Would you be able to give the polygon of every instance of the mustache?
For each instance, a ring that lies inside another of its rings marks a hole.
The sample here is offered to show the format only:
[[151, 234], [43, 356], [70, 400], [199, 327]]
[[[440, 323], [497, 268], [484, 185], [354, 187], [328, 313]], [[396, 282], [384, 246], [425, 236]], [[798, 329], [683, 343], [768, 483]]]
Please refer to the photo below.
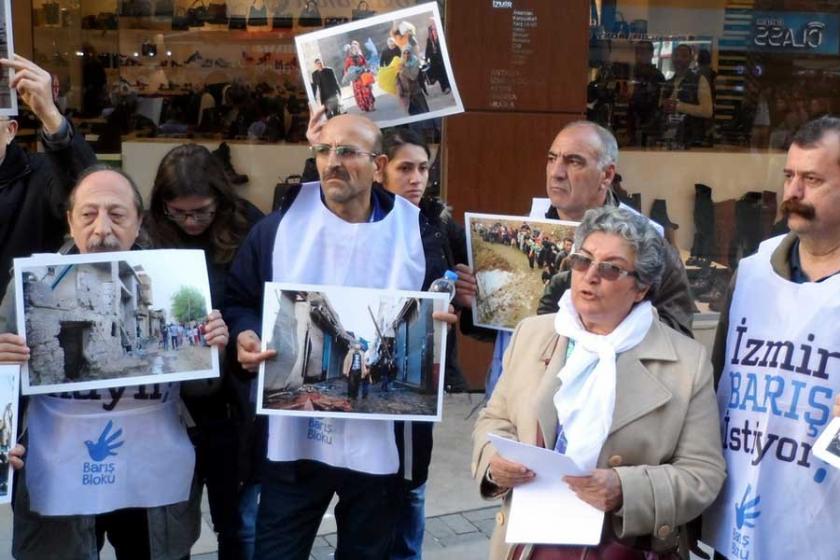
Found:
[[100, 239], [93, 239], [88, 242], [86, 249], [88, 253], [106, 252], [119, 251], [121, 248], [119, 241], [114, 235], [110, 234], [105, 237]]
[[324, 172], [322, 179], [324, 181], [332, 179], [338, 179], [346, 181], [349, 181], [350, 179], [349, 173], [342, 167], [335, 167], [329, 169]]
[[782, 213], [786, 218], [792, 214], [796, 214], [807, 220], [811, 220], [815, 218], [815, 209], [813, 205], [807, 204], [795, 199], [789, 199], [782, 202], [780, 209]]

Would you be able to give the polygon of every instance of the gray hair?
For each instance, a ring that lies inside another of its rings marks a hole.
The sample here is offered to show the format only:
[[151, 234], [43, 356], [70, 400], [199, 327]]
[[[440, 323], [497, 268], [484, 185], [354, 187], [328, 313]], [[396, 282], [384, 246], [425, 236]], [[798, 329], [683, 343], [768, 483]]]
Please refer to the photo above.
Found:
[[596, 232], [616, 235], [628, 242], [635, 252], [636, 285], [638, 289], [651, 288], [647, 297], [651, 296], [661, 282], [666, 257], [666, 249], [664, 240], [651, 225], [647, 217], [619, 207], [605, 206], [588, 210], [584, 215], [583, 220], [575, 233], [575, 248], [579, 250], [588, 236]]
[[563, 130], [569, 129], [575, 127], [581, 127], [588, 128], [596, 134], [600, 142], [601, 146], [598, 156], [598, 160], [599, 166], [603, 169], [611, 164], [613, 165], [617, 164], [619, 151], [617, 141], [614, 135], [606, 128], [594, 122], [585, 120], [579, 120], [566, 125]]
[[76, 193], [81, 184], [90, 176], [98, 172], [109, 171], [115, 173], [120, 176], [127, 182], [131, 189], [134, 205], [138, 215], [142, 219], [144, 208], [142, 196], [136, 183], [126, 172], [121, 169], [110, 166], [106, 164], [97, 163], [85, 168], [79, 176], [68, 197], [67, 211], [72, 212], [74, 206]]

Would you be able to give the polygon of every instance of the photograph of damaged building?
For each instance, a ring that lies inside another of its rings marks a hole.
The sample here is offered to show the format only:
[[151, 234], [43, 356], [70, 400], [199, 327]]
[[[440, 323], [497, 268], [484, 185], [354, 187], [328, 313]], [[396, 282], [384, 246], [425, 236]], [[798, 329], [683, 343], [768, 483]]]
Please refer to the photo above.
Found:
[[266, 347], [277, 351], [277, 357], [266, 362], [260, 376], [260, 412], [271, 414], [379, 418], [434, 421], [440, 419], [441, 383], [445, 330], [436, 325], [431, 316], [437, 302], [441, 309], [446, 299], [438, 294], [386, 291], [336, 287], [307, 290], [300, 286], [269, 284], [266, 289], [263, 333], [268, 334]]
[[192, 274], [172, 271], [155, 262], [149, 250], [142, 258], [131, 256], [132, 262], [124, 259], [93, 262], [64, 262], [46, 263], [41, 256], [36, 264], [20, 267], [21, 298], [27, 343], [31, 350], [31, 357], [23, 376], [23, 392], [31, 394], [58, 391], [97, 389], [118, 386], [174, 381], [212, 376], [213, 362], [212, 352], [197, 335], [198, 326], [207, 312], [207, 304], [193, 284]]

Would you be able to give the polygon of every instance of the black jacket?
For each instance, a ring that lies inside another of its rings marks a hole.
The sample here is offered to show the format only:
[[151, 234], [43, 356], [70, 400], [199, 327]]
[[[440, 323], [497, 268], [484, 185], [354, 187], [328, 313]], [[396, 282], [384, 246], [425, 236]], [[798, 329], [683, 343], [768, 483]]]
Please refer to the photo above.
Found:
[[11, 277], [12, 259], [19, 257], [28, 257], [34, 253], [55, 252], [61, 245], [67, 229], [66, 210], [66, 199], [80, 172], [97, 161], [95, 155], [81, 134], [72, 134], [68, 145], [54, 150], [47, 146], [45, 153], [28, 154], [13, 141], [7, 148], [6, 155], [0, 167], [0, 295], [5, 292]]

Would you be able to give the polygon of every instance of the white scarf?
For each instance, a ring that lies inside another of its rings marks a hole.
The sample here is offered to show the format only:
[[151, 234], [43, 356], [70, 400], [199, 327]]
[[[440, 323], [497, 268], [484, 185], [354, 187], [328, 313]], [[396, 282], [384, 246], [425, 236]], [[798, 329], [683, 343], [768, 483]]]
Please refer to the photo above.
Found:
[[556, 332], [574, 342], [574, 347], [557, 377], [563, 382], [553, 399], [557, 413], [558, 423], [567, 442], [565, 453], [581, 468], [591, 472], [596, 466], [599, 455], [611, 427], [616, 395], [616, 355], [635, 347], [643, 340], [650, 328], [654, 318], [653, 308], [649, 300], [636, 304], [626, 318], [608, 335], [599, 335], [586, 331], [573, 304], [571, 290], [567, 290], [561, 298], [555, 320]]

